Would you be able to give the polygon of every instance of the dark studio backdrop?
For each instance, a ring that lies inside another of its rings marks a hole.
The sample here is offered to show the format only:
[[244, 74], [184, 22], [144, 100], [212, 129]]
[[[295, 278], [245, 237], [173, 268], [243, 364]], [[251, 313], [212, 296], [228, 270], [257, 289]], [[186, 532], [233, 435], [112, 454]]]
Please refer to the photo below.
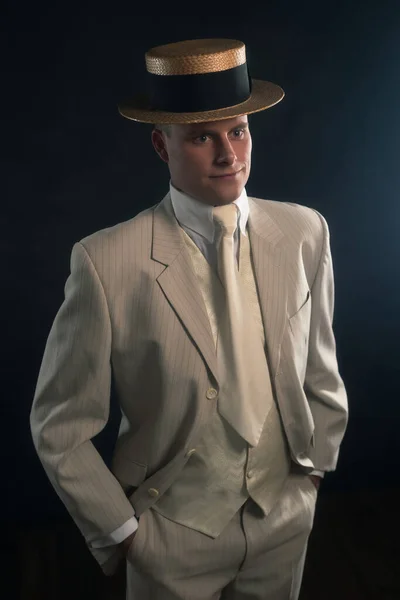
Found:
[[[3, 353], [1, 441], [2, 449], [2, 518], [11, 523], [34, 524], [67, 518], [65, 510], [48, 481], [34, 451], [29, 428], [29, 413], [47, 336], [63, 297], [73, 243], [94, 231], [130, 218], [162, 199], [168, 188], [168, 171], [151, 146], [150, 127], [121, 118], [116, 103], [145, 84], [144, 52], [152, 46], [177, 40], [204, 37], [229, 37], [245, 41], [251, 75], [281, 84], [287, 95], [278, 106], [250, 117], [253, 146], [252, 172], [247, 187], [248, 195], [303, 204], [318, 209], [326, 218], [330, 227], [336, 294], [334, 323], [340, 369], [348, 391], [350, 417], [336, 472], [327, 475], [319, 493], [400, 486], [399, 305], [400, 237], [399, 233], [400, 45], [400, 10], [394, 2], [281, 3], [250, 13], [244, 5], [225, 15], [164, 16], [135, 14], [134, 10], [92, 8], [75, 13], [34, 4], [9, 8], [2, 23], [6, 62], [3, 121], [5, 148], [2, 179], [8, 189], [1, 202]], [[95, 442], [108, 461], [120, 419], [114, 402], [108, 427]]]

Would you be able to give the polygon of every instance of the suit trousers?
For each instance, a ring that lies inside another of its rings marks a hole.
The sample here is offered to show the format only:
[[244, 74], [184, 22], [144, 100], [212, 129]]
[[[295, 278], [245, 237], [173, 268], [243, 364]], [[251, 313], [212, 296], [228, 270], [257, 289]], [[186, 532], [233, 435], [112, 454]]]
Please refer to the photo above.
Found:
[[140, 515], [139, 526], [127, 555], [127, 600], [297, 600], [300, 592], [309, 535], [312, 529], [318, 492], [311, 478], [303, 473], [291, 472], [286, 481], [280, 497], [267, 516], [250, 497], [216, 539], [197, 531], [169, 520], [150, 507]]

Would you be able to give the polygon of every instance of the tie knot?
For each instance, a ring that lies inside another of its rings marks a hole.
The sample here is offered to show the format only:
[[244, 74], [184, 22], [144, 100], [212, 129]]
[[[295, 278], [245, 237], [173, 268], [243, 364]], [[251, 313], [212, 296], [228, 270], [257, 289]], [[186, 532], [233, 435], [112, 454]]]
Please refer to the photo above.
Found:
[[230, 204], [219, 206], [213, 207], [213, 217], [215, 221], [219, 224], [224, 234], [229, 234], [227, 235], [232, 236], [236, 229], [237, 225], [237, 220], [238, 210], [236, 204], [230, 202]]

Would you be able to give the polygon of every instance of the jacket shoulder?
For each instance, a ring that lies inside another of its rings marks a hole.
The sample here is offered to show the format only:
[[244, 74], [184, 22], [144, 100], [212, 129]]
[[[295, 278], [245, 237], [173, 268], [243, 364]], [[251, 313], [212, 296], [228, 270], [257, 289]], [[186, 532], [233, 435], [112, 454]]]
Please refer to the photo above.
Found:
[[300, 239], [309, 238], [321, 238], [324, 234], [324, 229], [328, 227], [325, 218], [316, 210], [310, 207], [303, 205], [297, 203], [252, 197], [252, 199], [261, 209], [265, 211], [268, 215], [278, 226], [285, 234], [290, 234], [291, 237], [298, 235]]
[[325, 218], [313, 208], [295, 203], [271, 200], [265, 200], [254, 198], [258, 211], [262, 210], [281, 232], [283, 236], [283, 240], [289, 256], [297, 263], [302, 260], [310, 287], [314, 280], [322, 257], [329, 245], [329, 231]]
[[154, 209], [158, 203], [140, 212], [134, 217], [128, 220], [120, 222], [112, 226], [101, 229], [90, 234], [79, 240], [79, 243], [84, 246], [88, 253], [91, 255], [97, 254], [102, 248], [108, 247], [109, 248], [121, 249], [120, 247], [129, 241], [134, 240], [137, 235], [150, 235], [152, 226], [152, 217]]

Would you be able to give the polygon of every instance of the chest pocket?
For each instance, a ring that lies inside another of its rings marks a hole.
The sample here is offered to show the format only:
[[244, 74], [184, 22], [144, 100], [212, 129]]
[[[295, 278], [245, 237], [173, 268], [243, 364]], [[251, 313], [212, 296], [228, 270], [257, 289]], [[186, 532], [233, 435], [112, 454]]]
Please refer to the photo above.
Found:
[[300, 306], [293, 315], [289, 317], [288, 322], [289, 328], [295, 342], [305, 346], [308, 344], [309, 332], [311, 313], [311, 294], [308, 289], [306, 297]]

